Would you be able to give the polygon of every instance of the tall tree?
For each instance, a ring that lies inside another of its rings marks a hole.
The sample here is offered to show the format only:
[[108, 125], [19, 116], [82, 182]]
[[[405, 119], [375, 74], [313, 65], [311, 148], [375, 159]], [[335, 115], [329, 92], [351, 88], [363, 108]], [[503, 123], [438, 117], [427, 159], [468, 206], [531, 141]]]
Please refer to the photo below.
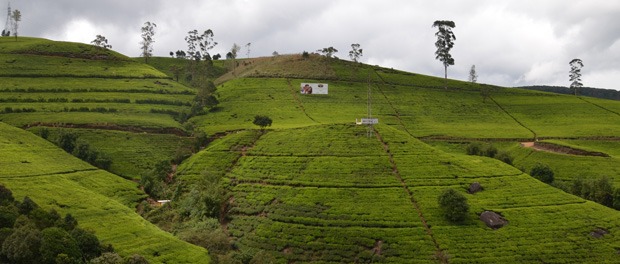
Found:
[[152, 23], [147, 21], [147, 23], [146, 21], [141, 29], [142, 33], [141, 35], [142, 39], [140, 43], [142, 52], [142, 55], [145, 59], [145, 63], [149, 62], [148, 61], [148, 58], [152, 56], [154, 39], [153, 38], [155, 34], [155, 28], [158, 26], [154, 23]]
[[324, 48], [319, 50], [316, 50], [321, 53], [328, 58], [331, 58], [333, 54], [338, 52], [338, 50], [333, 47], [329, 46], [331, 47]]
[[435, 53], [436, 55], [436, 59], [442, 62], [444, 66], [445, 72], [445, 89], [447, 89], [447, 69], [449, 65], [454, 65], [454, 60], [451, 55], [450, 52], [454, 45], [456, 38], [452, 30], [455, 26], [455, 23], [452, 21], [442, 20], [438, 20], [433, 23], [432, 27], [437, 27], [438, 31], [434, 34], [437, 38], [435, 45], [437, 49]]
[[245, 45], [245, 46], [247, 49], [247, 58], [250, 58], [250, 50], [251, 52], [250, 48], [251, 44], [250, 42]]
[[360, 48], [360, 44], [351, 44], [351, 51], [349, 51], [349, 56], [354, 62], [358, 62], [359, 58], [363, 56], [363, 49]]
[[581, 78], [581, 69], [584, 65], [581, 59], [574, 59], [569, 62], [570, 68], [569, 74], [570, 80], [571, 83], [570, 88], [574, 90], [574, 94], [577, 95], [578, 93], [578, 89], [582, 87], [583, 86]]
[[232, 59], [236, 59], [239, 51], [241, 50], [241, 47], [235, 43], [234, 42], [230, 52], [232, 56], [231, 57]]
[[210, 58], [209, 50], [210, 50], [215, 47], [218, 43], [214, 41], [213, 36], [214, 38], [214, 34], [211, 29], [207, 29], [209, 30], [204, 31], [202, 35], [200, 35], [199, 42], [199, 46], [202, 53], [203, 58], [205, 59]]
[[478, 76], [477, 74], [475, 65], [472, 65], [470, 69], [469, 76], [469, 81], [472, 83], [476, 83], [477, 81]]
[[104, 49], [111, 49], [112, 47], [112, 46], [108, 44], [108, 40], [103, 36], [101, 35], [97, 35], [95, 39], [96, 40], [91, 41], [91, 44]]
[[18, 30], [19, 23], [21, 20], [21, 13], [19, 10], [15, 9], [12, 13], [11, 16], [13, 31], [13, 33], [17, 42]]
[[202, 36], [198, 35], [198, 31], [194, 29], [194, 30], [188, 32], [188, 34], [185, 38], [185, 42], [186, 41], [188, 46], [187, 55], [192, 59], [196, 60], [200, 60], [201, 57], [199, 51], [198, 51], [200, 39], [201, 37]]

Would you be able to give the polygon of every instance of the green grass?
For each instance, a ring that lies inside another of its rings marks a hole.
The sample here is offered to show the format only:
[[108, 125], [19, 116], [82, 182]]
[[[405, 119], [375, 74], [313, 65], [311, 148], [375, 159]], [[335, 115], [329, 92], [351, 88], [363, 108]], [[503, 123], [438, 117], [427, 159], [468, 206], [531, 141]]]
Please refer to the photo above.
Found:
[[82, 227], [92, 230], [103, 243], [111, 243], [120, 254], [127, 256], [135, 253], [143, 255], [152, 262], [197, 263], [209, 261], [206, 250], [183, 242], [164, 232], [140, 217], [132, 209], [145, 195], [137, 188], [136, 184], [104, 171], [98, 170], [55, 147], [50, 143], [27, 132], [0, 123], [0, 158], [3, 168], [0, 172], [0, 182], [12, 190], [18, 200], [27, 195], [47, 210], [53, 208], [62, 214], [70, 213], [77, 218]]

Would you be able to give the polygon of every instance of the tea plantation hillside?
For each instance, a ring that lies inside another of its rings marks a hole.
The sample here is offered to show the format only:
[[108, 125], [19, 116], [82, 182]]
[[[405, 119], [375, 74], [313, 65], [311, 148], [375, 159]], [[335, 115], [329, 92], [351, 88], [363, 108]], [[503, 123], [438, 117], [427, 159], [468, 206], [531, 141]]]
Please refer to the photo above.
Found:
[[[450, 81], [448, 89], [443, 89], [443, 79], [314, 56], [305, 59], [300, 56], [282, 56], [247, 61], [233, 76], [225, 75], [218, 89], [220, 102], [218, 111], [189, 120], [210, 134], [252, 129], [254, 115], [267, 115], [273, 119], [273, 129], [266, 132], [233, 132], [180, 165], [178, 179], [185, 182], [197, 182], [203, 177], [222, 177], [229, 191], [224, 225], [241, 251], [266, 252], [282, 261], [305, 262], [365, 262], [380, 261], [398, 263], [427, 262], [479, 263], [534, 262], [591, 262], [610, 261], [616, 258], [620, 244], [615, 238], [620, 222], [620, 214], [616, 211], [569, 194], [538, 181], [520, 170], [491, 158], [464, 155], [464, 145], [476, 141], [490, 142], [513, 157], [518, 168], [528, 171], [535, 161], [548, 161], [558, 172], [557, 179], [569, 182], [577, 176], [573, 168], [583, 164], [581, 160], [590, 158], [591, 167], [599, 166], [591, 177], [609, 176], [619, 187], [620, 173], [614, 147], [620, 134], [620, 119], [617, 102]], [[579, 141], [584, 148], [610, 153], [608, 158], [555, 154], [519, 147], [519, 141]], [[468, 198], [471, 210], [464, 223], [455, 224], [444, 219], [437, 204], [438, 195], [447, 188], [456, 189]], [[380, 119], [372, 137], [368, 138], [366, 127], [353, 125], [356, 118], [366, 117], [368, 88], [371, 92], [373, 117]], [[509, 225], [497, 230], [490, 229], [477, 218], [484, 211], [496, 211], [509, 221]], [[300, 86], [304, 83], [329, 83], [329, 95], [300, 95]], [[475, 181], [485, 187], [483, 192], [466, 195], [466, 188]], [[592, 237], [599, 229], [607, 234], [601, 238]], [[426, 144], [454, 153], [445, 153]]]
[[[79, 137], [112, 159], [111, 171], [124, 177], [138, 179], [158, 162], [174, 158], [176, 152], [191, 144], [191, 132], [181, 125], [182, 119], [190, 113], [196, 91], [172, 80], [168, 76], [152, 67], [112, 51], [85, 44], [58, 42], [43, 39], [20, 37], [18, 41], [0, 38], [0, 110], [0, 120], [17, 127], [25, 128], [38, 133], [42, 127], [48, 128], [52, 135], [59, 130], [75, 132]], [[137, 132], [152, 134], [145, 139], [135, 140], [131, 135]], [[86, 137], [82, 131], [89, 130], [97, 132]]]
[[209, 259], [206, 250], [182, 241], [169, 234], [162, 231], [139, 216], [133, 210], [139, 201], [144, 198], [144, 193], [138, 189], [135, 183], [121, 178], [102, 170], [97, 169], [59, 149], [52, 144], [28, 132], [0, 123], [0, 182], [11, 189], [18, 200], [28, 196], [45, 209], [54, 209], [62, 214], [70, 213], [75, 217], [83, 228], [94, 231], [96, 236], [104, 243], [113, 245], [117, 252], [124, 256], [140, 254], [154, 263], [208, 263]]
[[[124, 255], [139, 252], [154, 263], [210, 262], [225, 263], [584, 263], [617, 262], [620, 246], [620, 212], [566, 192], [583, 179], [607, 179], [617, 191], [620, 187], [620, 102], [546, 93], [449, 80], [447, 89], [439, 78], [308, 54], [210, 62], [205, 79], [196, 79], [187, 73], [198, 68], [196, 62], [173, 58], [151, 58], [149, 65], [113, 52], [86, 45], [31, 38], [0, 39], [0, 125], [3, 150], [0, 156], [2, 181], [19, 197], [30, 195], [41, 205], [76, 215], [81, 225], [92, 228], [104, 242], [111, 243]], [[111, 159], [110, 174], [77, 160], [33, 133], [57, 142], [67, 132]], [[470, 208], [462, 222], [448, 221], [438, 203], [438, 195], [451, 188], [466, 198]], [[213, 79], [217, 106], [196, 107], [198, 91], [185, 85], [200, 86]], [[540, 162], [554, 170], [556, 181], [548, 185], [527, 174]], [[495, 212], [508, 222], [503, 226], [488, 227], [479, 217], [485, 211]], [[301, 94], [300, 87], [307, 82], [328, 84], [328, 94]], [[145, 181], [144, 175], [163, 164], [171, 168], [157, 182]], [[492, 157], [465, 154], [474, 143], [494, 152]], [[369, 101], [378, 124], [370, 128], [355, 122], [367, 117]], [[150, 206], [137, 182], [154, 199], [171, 199], [164, 207]], [[252, 123], [257, 115], [267, 116], [274, 122], [263, 130]], [[482, 191], [469, 193], [471, 183], [480, 183]], [[601, 196], [615, 199], [614, 189]], [[192, 246], [177, 239], [181, 239], [208, 249]], [[562, 153], [572, 148], [577, 154]], [[134, 211], [158, 226], [151, 225]]]

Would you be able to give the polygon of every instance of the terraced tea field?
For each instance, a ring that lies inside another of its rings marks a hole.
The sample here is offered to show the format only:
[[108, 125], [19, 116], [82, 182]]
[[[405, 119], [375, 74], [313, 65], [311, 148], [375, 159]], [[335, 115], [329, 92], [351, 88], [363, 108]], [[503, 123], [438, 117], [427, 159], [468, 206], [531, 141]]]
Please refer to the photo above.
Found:
[[[320, 125], [307, 128], [279, 130], [262, 135], [256, 140], [238, 141], [239, 135], [235, 134], [214, 143], [216, 147], [203, 151], [199, 155], [216, 158], [224, 153], [231, 155], [232, 167], [224, 168], [232, 196], [228, 230], [239, 246], [264, 250], [285, 261], [348, 262], [362, 261], [407, 262], [427, 262], [436, 260], [437, 256], [448, 256], [452, 264], [474, 260], [485, 263], [542, 261], [549, 262], [607, 260], [615, 256], [618, 244], [610, 235], [594, 242], [590, 234], [597, 226], [615, 233], [620, 222], [614, 211], [549, 187], [512, 167], [488, 158], [446, 154], [431, 147], [404, 133], [384, 125], [377, 127], [377, 136], [368, 138], [364, 127], [349, 125]], [[463, 225], [454, 225], [443, 218], [436, 203], [437, 195], [446, 188], [455, 188], [462, 192], [473, 182], [480, 182], [486, 190], [473, 195], [467, 194], [472, 209]], [[479, 214], [486, 210], [499, 212], [510, 221], [509, 225], [499, 230], [490, 229], [477, 219]], [[569, 254], [543, 254], [538, 241], [548, 241], [548, 252], [573, 252]], [[200, 165], [188, 165], [186, 171], [196, 170]], [[581, 214], [577, 211], [588, 211], [594, 214]], [[561, 233], [565, 236], [550, 235]]]
[[172, 262], [177, 263], [208, 263], [209, 259], [206, 250], [181, 241], [173, 236], [162, 231], [136, 214], [133, 209], [145, 195], [138, 188], [136, 183], [126, 180], [102, 170], [97, 169], [59, 149], [50, 143], [28, 132], [0, 123], [0, 182], [12, 190], [16, 199], [21, 200], [24, 196], [28, 196], [45, 209], [54, 209], [63, 214], [70, 213], [77, 219], [82, 227], [93, 231], [103, 243], [110, 243], [122, 255], [140, 254], [154, 263]]

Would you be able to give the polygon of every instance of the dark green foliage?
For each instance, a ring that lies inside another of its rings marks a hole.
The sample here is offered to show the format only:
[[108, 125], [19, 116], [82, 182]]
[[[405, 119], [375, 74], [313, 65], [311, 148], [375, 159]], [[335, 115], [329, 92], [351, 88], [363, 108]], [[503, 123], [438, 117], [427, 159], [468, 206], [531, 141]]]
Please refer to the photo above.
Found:
[[82, 254], [75, 239], [63, 229], [56, 227], [51, 227], [43, 230], [41, 233], [41, 239], [40, 254], [41, 252], [42, 263], [47, 263], [52, 264], [56, 263], [56, 257], [60, 254], [66, 254], [68, 258], [76, 261], [82, 259]]
[[231, 250], [231, 246], [228, 235], [220, 228], [214, 229], [207, 227], [193, 227], [195, 228], [190, 228], [183, 232], [179, 234], [180, 238], [190, 243], [206, 248], [212, 254], [219, 254], [217, 255], [225, 254]]
[[181, 202], [183, 214], [192, 218], [196, 219], [215, 218], [220, 219], [220, 210], [223, 203], [225, 201], [226, 193], [225, 189], [221, 185], [219, 176], [211, 173], [204, 173], [203, 178], [200, 182], [193, 186], [186, 198]]
[[464, 220], [467, 216], [469, 210], [469, 206], [467, 200], [465, 196], [459, 192], [453, 189], [446, 189], [438, 198], [438, 202], [444, 216], [449, 220], [453, 222], [459, 222]]
[[4, 228], [0, 228], [0, 262], [2, 258], [1, 249], [2, 251], [1, 246], [4, 242], [14, 231], [12, 228], [2, 227]]
[[[53, 208], [46, 212], [27, 196], [22, 202], [8, 205], [0, 206], [0, 243], [2, 247], [0, 257], [0, 263], [4, 263], [3, 259], [12, 263], [83, 263], [100, 255], [103, 249], [95, 235], [76, 227], [79, 222], [69, 213], [63, 218]], [[11, 192], [0, 184], [0, 189], [6, 189], [4, 193]]]
[[7, 188], [2, 185], [0, 185], [0, 205], [6, 205], [11, 204], [14, 202], [14, 198], [11, 191]]
[[466, 151], [467, 155], [481, 155], [482, 151], [482, 144], [479, 142], [472, 142], [467, 146]]
[[104, 253], [100, 256], [91, 260], [89, 264], [121, 264], [123, 263], [123, 259], [116, 253], [112, 252], [108, 252]]
[[491, 144], [483, 144], [479, 142], [472, 142], [466, 146], [466, 154], [471, 155], [484, 156], [492, 158], [497, 158], [498, 154], [498, 149], [494, 146]]
[[615, 210], [620, 210], [620, 188], [616, 188], [613, 193], [613, 199], [612, 208], [617, 209]]
[[310, 57], [308, 52], [307, 51], [303, 51], [302, 54], [302, 58], [305, 59], [309, 59], [309, 57]]
[[504, 151], [500, 151], [495, 157], [497, 159], [509, 165], [512, 165], [513, 163], [513, 157], [508, 154], [508, 153]]
[[82, 253], [83, 259], [88, 261], [96, 257], [101, 255], [102, 251], [101, 245], [99, 241], [95, 235], [80, 228], [75, 228], [70, 233], [73, 238], [76, 242], [78, 246]]
[[4, 206], [0, 207], [0, 228], [12, 228], [19, 214], [17, 210], [18, 209], [13, 206]]
[[78, 221], [70, 214], [66, 214], [62, 222], [62, 226], [66, 231], [70, 231], [74, 229], [78, 225]]
[[2, 254], [12, 263], [39, 263], [40, 257], [39, 251], [41, 244], [41, 232], [37, 229], [30, 226], [24, 226], [15, 230], [9, 237], [8, 236], [2, 245]]
[[585, 179], [580, 177], [574, 180], [572, 185], [570, 189], [573, 194], [609, 207], [620, 209], [620, 193], [620, 189], [616, 189], [615, 190], [608, 177], [603, 177], [596, 179]]
[[123, 263], [126, 264], [147, 264], [149, 263], [144, 257], [140, 255], [134, 254], [134, 255], [126, 257]]
[[39, 207], [38, 206], [38, 205], [27, 196], [25, 196], [22, 202], [18, 205], [19, 213], [23, 215], [27, 215], [28, 214], [33, 210]]
[[48, 139], [49, 135], [49, 129], [45, 127], [39, 130], [39, 136], [44, 139]]
[[272, 125], [272, 119], [269, 117], [268, 116], [256, 115], [254, 119], [253, 124], [258, 126], [263, 130], [267, 127]]
[[61, 216], [53, 209], [48, 212], [39, 207], [37, 207], [31, 211], [28, 215], [30, 219], [34, 222], [38, 229], [43, 229], [47, 228], [52, 227], [60, 223]]
[[146, 174], [141, 176], [140, 181], [140, 185], [143, 187], [144, 191], [152, 197], [157, 198], [161, 197], [161, 196], [163, 192], [163, 183], [159, 180], [154, 175], [150, 174]]
[[494, 146], [490, 144], [486, 144], [482, 150], [482, 155], [493, 158], [494, 157], [498, 154], [498, 149]]
[[530, 171], [530, 175], [539, 180], [545, 183], [550, 184], [554, 181], [554, 173], [549, 166], [545, 164], [537, 163]]
[[164, 189], [164, 184], [172, 180], [168, 177], [172, 172], [172, 166], [170, 161], [165, 160], [157, 163], [155, 165], [147, 174], [142, 175], [140, 181], [140, 185], [143, 186], [145, 192], [151, 196], [155, 198], [162, 198]]
[[58, 138], [57, 145], [67, 152], [72, 154], [76, 146], [77, 137], [78, 136], [70, 132], [65, 131], [61, 131], [59, 136]]

